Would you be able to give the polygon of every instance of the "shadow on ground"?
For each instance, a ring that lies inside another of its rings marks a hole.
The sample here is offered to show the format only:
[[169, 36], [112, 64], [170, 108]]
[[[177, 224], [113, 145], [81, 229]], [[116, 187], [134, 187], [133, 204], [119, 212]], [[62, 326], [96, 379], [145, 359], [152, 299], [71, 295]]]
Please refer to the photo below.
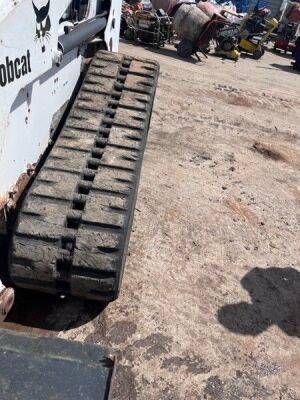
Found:
[[104, 311], [107, 304], [94, 302], [71, 297], [62, 299], [56, 296], [18, 289], [16, 292], [16, 297], [14, 305], [6, 320], [5, 324], [9, 323], [16, 324], [31, 328], [35, 328], [52, 331], [64, 331], [82, 326], [95, 318]]
[[[142, 47], [146, 50], [153, 53], [158, 54], [159, 54], [173, 58], [193, 64], [202, 63], [194, 56], [192, 56], [187, 58], [183, 58], [178, 55], [176, 49], [172, 44], [168, 45], [168, 47], [160, 47], [158, 48], [154, 46], [143, 43], [136, 42], [132, 41], [128, 41], [124, 39], [119, 40], [124, 43], [129, 44], [136, 47]], [[202, 60], [206, 58], [202, 56]]]
[[233, 332], [245, 335], [258, 335], [267, 329], [272, 325], [276, 325], [289, 336], [295, 336], [300, 338], [300, 272], [293, 268], [278, 268], [273, 267], [265, 269], [259, 268], [254, 268], [241, 280], [241, 284], [250, 294], [252, 303], [243, 302], [235, 304], [230, 304], [223, 307], [218, 311], [218, 319], [220, 323]]
[[[296, 74], [299, 74], [299, 71], [294, 70], [291, 65], [283, 65], [274, 63], [272, 64], [271, 65], [271, 66], [277, 69], [281, 69], [283, 71]], [[292, 62], [292, 59], [291, 60]]]
[[199, 51], [198, 54], [200, 58], [200, 60], [199, 61], [195, 55], [185, 58], [180, 57], [177, 53], [176, 49], [166, 48], [165, 47], [157, 48], [148, 46], [144, 46], [145, 49], [153, 53], [162, 54], [162, 55], [177, 59], [178, 60], [193, 64], [201, 64], [201, 62], [205, 60], [205, 56], [203, 56]]

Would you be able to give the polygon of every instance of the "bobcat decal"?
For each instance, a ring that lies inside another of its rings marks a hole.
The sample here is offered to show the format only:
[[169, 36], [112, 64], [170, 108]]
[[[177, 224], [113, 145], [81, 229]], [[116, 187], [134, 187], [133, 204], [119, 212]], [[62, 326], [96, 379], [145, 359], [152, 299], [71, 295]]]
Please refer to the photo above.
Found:
[[51, 23], [49, 15], [50, 1], [51, 0], [48, 0], [48, 2], [46, 5], [39, 9], [36, 6], [32, 0], [33, 7], [36, 17], [36, 30], [35, 41], [39, 41], [41, 43], [42, 47], [42, 52], [45, 52], [45, 40], [49, 41], [49, 40], [51, 36], [50, 31], [51, 27]]

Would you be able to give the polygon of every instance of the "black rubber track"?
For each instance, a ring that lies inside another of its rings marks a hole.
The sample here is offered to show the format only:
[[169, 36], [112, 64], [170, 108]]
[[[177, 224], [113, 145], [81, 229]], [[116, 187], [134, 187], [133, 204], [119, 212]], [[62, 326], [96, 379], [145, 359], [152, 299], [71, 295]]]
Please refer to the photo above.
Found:
[[157, 63], [102, 51], [99, 51], [94, 58], [63, 129], [25, 198], [19, 214], [11, 244], [9, 260], [9, 274], [16, 286], [56, 294], [72, 295], [102, 301], [110, 301], [116, 298], [119, 292], [132, 224], [142, 160], [146, 142], [159, 70]]

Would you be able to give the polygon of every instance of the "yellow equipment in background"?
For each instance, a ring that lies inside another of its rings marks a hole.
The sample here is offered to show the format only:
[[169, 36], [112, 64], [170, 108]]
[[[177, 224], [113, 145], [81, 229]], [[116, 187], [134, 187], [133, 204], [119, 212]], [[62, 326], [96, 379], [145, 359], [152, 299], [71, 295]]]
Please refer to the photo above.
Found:
[[[279, 23], [277, 19], [274, 18], [266, 20], [264, 23], [258, 21], [257, 16], [252, 12], [248, 13], [242, 22], [240, 29], [240, 37], [239, 46], [240, 50], [248, 53], [252, 54], [254, 59], [260, 59], [263, 55], [265, 51], [263, 46], [272, 33], [277, 27]], [[256, 28], [258, 32], [255, 32]]]
[[215, 37], [216, 46], [215, 49], [215, 55], [230, 59], [236, 61], [240, 58], [240, 52], [238, 49], [238, 43], [240, 35], [239, 27], [235, 24], [229, 23], [222, 27], [216, 32]]
[[229, 50], [225, 50], [218, 47], [216, 47], [215, 50], [215, 54], [219, 56], [220, 56], [236, 61], [238, 60], [240, 56], [240, 52], [236, 49]]

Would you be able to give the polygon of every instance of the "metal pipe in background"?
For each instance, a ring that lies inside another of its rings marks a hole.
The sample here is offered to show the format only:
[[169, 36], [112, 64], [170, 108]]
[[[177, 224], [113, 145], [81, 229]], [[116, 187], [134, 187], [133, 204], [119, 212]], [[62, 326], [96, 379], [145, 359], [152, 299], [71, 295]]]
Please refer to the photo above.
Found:
[[59, 45], [62, 50], [63, 54], [66, 54], [83, 43], [87, 42], [93, 38], [96, 34], [104, 30], [107, 24], [107, 20], [104, 16], [108, 13], [103, 13], [91, 19], [86, 21], [79, 24], [67, 33], [59, 37]]

